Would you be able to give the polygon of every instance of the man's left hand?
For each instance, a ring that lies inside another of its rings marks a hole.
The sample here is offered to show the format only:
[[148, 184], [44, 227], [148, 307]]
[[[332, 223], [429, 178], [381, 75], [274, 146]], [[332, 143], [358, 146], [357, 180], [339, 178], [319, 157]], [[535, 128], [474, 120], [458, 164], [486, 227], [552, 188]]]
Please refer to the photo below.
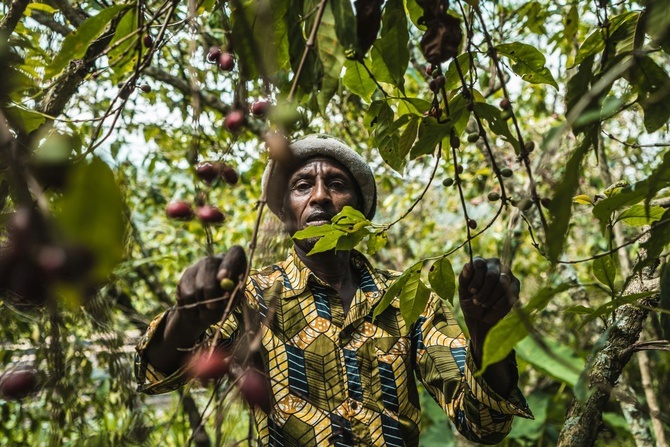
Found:
[[491, 328], [510, 311], [513, 305], [518, 299], [520, 287], [520, 282], [512, 273], [508, 266], [501, 265], [500, 260], [496, 258], [484, 259], [480, 257], [474, 257], [473, 262], [465, 265], [459, 277], [459, 296], [461, 308], [467, 325], [472, 330], [473, 323], [479, 330]]

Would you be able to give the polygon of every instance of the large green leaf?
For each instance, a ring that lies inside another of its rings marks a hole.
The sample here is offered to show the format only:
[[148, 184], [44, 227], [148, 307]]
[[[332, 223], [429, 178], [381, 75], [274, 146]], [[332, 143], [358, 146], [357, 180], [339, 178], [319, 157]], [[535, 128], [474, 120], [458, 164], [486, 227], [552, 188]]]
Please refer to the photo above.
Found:
[[91, 250], [95, 258], [93, 277], [96, 281], [105, 281], [122, 257], [125, 245], [124, 240], [127, 228], [123, 212], [123, 199], [110, 167], [96, 156], [88, 163], [78, 163], [69, 178], [69, 182], [60, 202], [56, 217], [64, 234], [70, 243], [80, 244]]
[[373, 320], [384, 311], [399, 294], [411, 276], [415, 274], [416, 270], [420, 271], [424, 261], [419, 261], [406, 270], [397, 278], [394, 281], [386, 290], [382, 298], [375, 307], [372, 316]]
[[65, 38], [60, 50], [45, 70], [45, 80], [49, 79], [60, 72], [71, 60], [82, 58], [91, 43], [96, 37], [100, 35], [110, 21], [122, 11], [129, 7], [126, 5], [115, 5], [102, 10], [98, 14], [83, 21], [76, 31], [69, 33]]
[[443, 299], [447, 300], [452, 304], [455, 291], [455, 275], [450, 261], [446, 257], [438, 260], [431, 266], [428, 277], [431, 287], [435, 292], [439, 296]]
[[326, 116], [326, 109], [332, 97], [338, 90], [345, 58], [345, 51], [336, 36], [336, 21], [328, 6], [324, 13], [318, 32], [318, 52], [323, 65], [323, 75], [321, 87], [318, 94], [317, 99], [322, 115]]
[[594, 216], [599, 219], [603, 227], [608, 223], [612, 213], [626, 206], [634, 205], [644, 199], [648, 201], [655, 196], [657, 192], [666, 187], [670, 186], [670, 151], [665, 153], [662, 161], [652, 172], [648, 178], [640, 181], [631, 186], [622, 188], [618, 193], [610, 196], [597, 202], [593, 209]]
[[451, 121], [440, 123], [434, 117], [423, 117], [419, 125], [418, 134], [418, 138], [414, 144], [410, 152], [410, 159], [414, 159], [422, 155], [426, 155], [434, 153], [437, 145], [444, 139], [449, 137], [452, 128]]
[[658, 293], [655, 290], [650, 292], [646, 292], [629, 295], [612, 300], [598, 307], [582, 321], [581, 326], [583, 326], [599, 317], [611, 314], [616, 309], [621, 306], [635, 302]]
[[398, 143], [397, 150], [397, 154], [398, 158], [405, 160], [411, 149], [417, 137], [419, 124], [420, 120], [418, 116], [412, 116], [410, 120], [401, 134]]
[[558, 89], [558, 86], [550, 72], [545, 66], [546, 61], [544, 55], [536, 48], [531, 45], [518, 42], [507, 44], [501, 44], [496, 46], [496, 50], [513, 61], [512, 69], [526, 81], [535, 84], [548, 84]]
[[478, 116], [483, 119], [488, 123], [490, 129], [496, 134], [505, 138], [514, 148], [516, 153], [518, 154], [520, 149], [518, 141], [512, 134], [509, 128], [508, 121], [501, 116], [501, 110], [498, 108], [485, 102], [478, 101], [474, 103], [474, 109]]
[[593, 260], [592, 267], [593, 274], [600, 283], [608, 287], [613, 292], [615, 292], [615, 284], [617, 273], [617, 268], [615, 262], [609, 254], [608, 256], [602, 256]]
[[372, 95], [376, 89], [376, 85], [360, 62], [352, 60], [345, 60], [344, 65], [346, 70], [342, 80], [344, 86], [353, 93], [359, 96], [364, 100], [370, 102]]
[[138, 55], [136, 46], [141, 36], [129, 37], [132, 33], [136, 32], [138, 25], [137, 10], [134, 8], [127, 11], [119, 21], [116, 27], [115, 33], [110, 43], [111, 50], [108, 55], [109, 61], [109, 65], [113, 68], [115, 79], [119, 81], [125, 78], [132, 69], [137, 60]]
[[[573, 63], [570, 68], [579, 65], [586, 59], [604, 50], [605, 46], [604, 34], [606, 30], [599, 28], [592, 32], [585, 40], [580, 47]], [[611, 18], [609, 27], [607, 29], [611, 39], [614, 40], [614, 35], [618, 28], [627, 23], [636, 22], [639, 16], [639, 12], [633, 12], [627, 12]]]
[[347, 0], [333, 0], [329, 3], [335, 22], [335, 28], [337, 37], [345, 52], [355, 51], [357, 47], [357, 39], [356, 18], [353, 10], [351, 1]]
[[665, 210], [662, 206], [651, 206], [647, 209], [644, 205], [634, 205], [619, 214], [616, 219], [616, 222], [623, 222], [631, 226], [641, 226], [648, 225], [659, 220], [662, 216]]
[[554, 194], [549, 205], [549, 209], [552, 214], [553, 218], [548, 227], [547, 236], [547, 255], [552, 263], [556, 263], [562, 252], [567, 236], [568, 228], [572, 212], [572, 199], [575, 195], [579, 182], [582, 162], [593, 143], [592, 135], [587, 134], [575, 150], [568, 160], [563, 175], [563, 177], [554, 189]]
[[413, 270], [399, 296], [399, 302], [401, 315], [407, 326], [413, 324], [424, 311], [430, 296], [430, 291], [421, 279], [421, 271], [422, 263], [418, 263]]
[[550, 338], [544, 337], [537, 339], [533, 336], [528, 336], [516, 345], [515, 350], [517, 357], [533, 365], [536, 369], [553, 378], [574, 387], [579, 377], [580, 372], [584, 369], [585, 361], [577, 356], [573, 349]]
[[484, 342], [482, 358], [481, 372], [484, 372], [489, 365], [499, 362], [506, 358], [517, 343], [526, 337], [529, 333], [529, 329], [533, 322], [533, 318], [522, 309], [513, 310], [513, 311], [495, 325], [488, 333]]
[[381, 36], [375, 42], [371, 50], [372, 62], [371, 70], [377, 81], [391, 83], [404, 92], [404, 76], [409, 63], [409, 56], [408, 43], [409, 37], [406, 16], [402, 0], [387, 0], [382, 17], [382, 25]]
[[635, 58], [635, 63], [628, 73], [628, 78], [638, 95], [638, 100], [644, 112], [644, 121], [647, 132], [654, 132], [667, 124], [670, 119], [670, 102], [668, 98], [670, 90], [670, 79], [666, 71], [657, 64], [648, 56]]
[[34, 111], [15, 106], [11, 106], [3, 109], [3, 111], [7, 120], [12, 127], [28, 134], [39, 128], [46, 119], [44, 115]]

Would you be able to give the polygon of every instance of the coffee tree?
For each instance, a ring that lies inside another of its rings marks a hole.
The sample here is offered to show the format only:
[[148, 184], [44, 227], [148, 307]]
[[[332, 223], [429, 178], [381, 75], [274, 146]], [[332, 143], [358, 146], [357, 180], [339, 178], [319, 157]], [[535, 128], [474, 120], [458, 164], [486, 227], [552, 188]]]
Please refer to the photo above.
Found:
[[[404, 319], [415, 321], [432, 291], [452, 303], [458, 317], [454, 271], [476, 255], [497, 256], [511, 264], [523, 283], [521, 304], [492, 330], [485, 344], [483, 368], [515, 350], [522, 374], [520, 380], [536, 420], [518, 420], [505, 443], [512, 445], [665, 445], [670, 418], [664, 404], [669, 394], [670, 275], [668, 271], [670, 158], [668, 149], [670, 20], [667, 1], [582, 2], [445, 0], [278, 0], [78, 2], [13, 0], [0, 9], [0, 203], [4, 227], [0, 257], [1, 324], [0, 443], [10, 445], [226, 445], [255, 443], [247, 405], [267, 405], [260, 374], [249, 364], [234, 364], [218, 351], [196, 352], [190, 370], [193, 381], [177, 394], [160, 399], [138, 395], [132, 375], [133, 348], [152, 316], [174, 304], [175, 285], [182, 269], [200, 257], [242, 244], [253, 269], [277, 260], [288, 243], [277, 220], [267, 214], [260, 179], [267, 162], [284, 156], [287, 140], [312, 132], [332, 133], [359, 150], [375, 170], [380, 195], [375, 221], [347, 208], [328, 225], [302, 231], [294, 237], [320, 237], [314, 251], [357, 248], [401, 274], [376, 309], [377, 313], [397, 298]], [[427, 398], [424, 403], [424, 445], [466, 444], [447, 430], [446, 416]]]

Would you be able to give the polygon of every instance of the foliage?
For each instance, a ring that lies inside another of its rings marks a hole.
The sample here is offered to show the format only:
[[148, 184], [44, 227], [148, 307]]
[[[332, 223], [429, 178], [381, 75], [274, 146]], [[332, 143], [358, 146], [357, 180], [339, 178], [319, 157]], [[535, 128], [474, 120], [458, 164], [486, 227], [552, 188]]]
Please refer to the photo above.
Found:
[[[520, 305], [494, 329], [486, 342], [484, 366], [505, 357], [515, 347], [522, 374], [520, 380], [537, 420], [517, 422], [506, 445], [556, 444], [571, 394], [580, 394], [593, 362], [587, 361], [625, 306], [642, 306], [650, 312], [643, 334], [648, 341], [668, 340], [670, 307], [668, 274], [670, 157], [668, 149], [670, 21], [666, 1], [579, 2], [519, 1], [350, 1], [280, 0], [75, 2], [14, 0], [0, 8], [0, 68], [5, 80], [0, 87], [0, 203], [4, 228], [0, 258], [2, 369], [5, 377], [18, 367], [35, 370], [41, 386], [22, 401], [1, 400], [0, 445], [96, 445], [159, 444], [186, 445], [194, 429], [182, 398], [161, 401], [136, 394], [132, 377], [133, 347], [152, 316], [172, 305], [179, 272], [203, 255], [219, 253], [235, 243], [254, 247], [253, 267], [273, 262], [290, 243], [277, 220], [260, 206], [262, 172], [276, 145], [268, 130], [293, 138], [313, 132], [329, 132], [357, 148], [374, 169], [380, 194], [375, 222], [348, 208], [328, 225], [310, 228], [294, 237], [320, 237], [313, 251], [361, 249], [380, 264], [400, 272], [374, 313], [396, 300], [406, 321], [415, 321], [432, 291], [450, 302], [459, 319], [455, 273], [476, 254], [500, 257], [523, 283]], [[626, 398], [639, 404], [643, 427], [654, 417], [667, 432], [670, 415], [648, 400], [670, 394], [668, 352], [652, 350], [653, 383], [643, 384], [634, 355], [624, 377]], [[191, 391], [209, 438], [222, 444], [246, 439], [246, 430], [216, 423], [215, 418], [246, 419], [246, 409], [211, 388]], [[225, 215], [226, 223], [171, 220], [164, 211], [172, 199], [218, 206]], [[632, 416], [614, 400], [609, 403], [600, 439], [604, 446], [618, 433], [633, 444]], [[444, 445], [434, 429], [445, 422], [426, 404], [425, 445]], [[222, 174], [204, 183], [198, 169], [206, 161], [239, 174], [239, 183]], [[220, 67], [210, 48], [234, 55], [234, 69]], [[655, 283], [650, 293], [631, 292], [630, 285], [640, 276]], [[259, 98], [273, 103], [269, 113], [250, 114], [250, 105]], [[243, 110], [244, 123], [234, 127], [225, 116]], [[639, 300], [654, 297], [651, 308]]]

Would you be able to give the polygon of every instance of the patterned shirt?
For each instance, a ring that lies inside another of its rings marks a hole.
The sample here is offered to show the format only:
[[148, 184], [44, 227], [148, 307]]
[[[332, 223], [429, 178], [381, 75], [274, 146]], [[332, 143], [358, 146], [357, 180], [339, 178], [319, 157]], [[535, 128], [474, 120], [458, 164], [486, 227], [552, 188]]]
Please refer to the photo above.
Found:
[[[418, 446], [421, 411], [415, 376], [419, 379], [465, 437], [473, 441], [490, 444], [499, 442], [511, 429], [513, 414], [532, 419], [531, 413], [518, 387], [505, 399], [496, 394], [476, 372], [476, 366], [468, 352], [466, 339], [445, 302], [433, 294], [420, 319], [408, 327], [400, 314], [397, 299], [372, 321], [372, 312], [384, 292], [398, 275], [390, 272], [373, 268], [362, 254], [352, 251], [352, 264], [360, 279], [358, 289], [346, 316], [337, 292], [313, 274], [292, 250], [286, 261], [265, 268], [251, 275], [246, 285], [246, 304], [264, 321], [270, 307], [275, 309], [269, 325], [261, 325], [261, 355], [272, 387], [273, 409], [269, 415], [259, 409], [253, 410], [261, 445], [282, 446]], [[163, 314], [153, 321], [137, 348], [136, 372], [140, 391], [151, 394], [171, 391], [186, 382], [183, 369], [167, 377], [147, 363], [143, 355], [144, 349], [163, 319]], [[225, 322], [212, 326], [206, 335], [211, 340], [216, 330], [220, 332], [218, 339], [231, 343], [239, 334], [243, 319], [239, 308]], [[516, 375], [516, 365], [513, 354], [507, 360]]]

